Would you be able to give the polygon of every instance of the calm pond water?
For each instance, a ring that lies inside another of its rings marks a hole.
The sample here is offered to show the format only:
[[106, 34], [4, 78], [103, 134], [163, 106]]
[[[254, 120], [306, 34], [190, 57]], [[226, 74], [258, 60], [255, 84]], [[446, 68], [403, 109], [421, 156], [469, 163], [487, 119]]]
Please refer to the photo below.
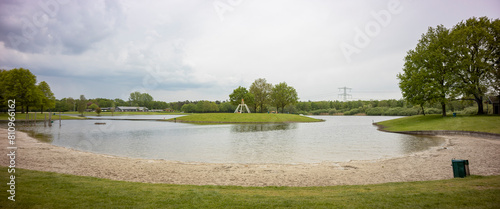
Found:
[[[91, 152], [136, 158], [172, 160], [186, 162], [243, 163], [315, 163], [328, 161], [335, 162], [354, 160], [368, 160], [400, 156], [428, 149], [432, 146], [438, 146], [444, 142], [441, 138], [404, 135], [378, 131], [371, 123], [396, 118], [383, 116], [315, 116], [325, 120], [325, 122], [311, 123], [267, 124], [233, 124], [203, 125], [157, 121], [111, 120], [102, 117], [98, 120], [65, 120], [60, 128], [57, 120], [52, 127], [44, 127], [43, 123], [23, 129], [41, 140], [60, 146]], [[153, 115], [149, 116], [115, 116], [114, 119], [158, 119], [180, 117], [173, 115]], [[95, 122], [106, 123], [105, 125], [95, 125]]]

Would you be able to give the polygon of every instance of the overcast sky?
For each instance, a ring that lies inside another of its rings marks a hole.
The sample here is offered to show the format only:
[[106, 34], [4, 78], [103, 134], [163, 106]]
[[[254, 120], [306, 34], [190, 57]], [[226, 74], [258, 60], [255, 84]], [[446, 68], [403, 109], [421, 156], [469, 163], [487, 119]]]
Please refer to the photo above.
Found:
[[112, 1], [91, 0], [87, 1], [65, 0], [0, 0], [0, 68], [7, 69], [22, 67], [28, 69], [37, 76], [37, 81], [47, 81], [58, 99], [69, 97], [78, 98], [82, 93], [88, 98], [120, 98], [126, 100], [132, 91], [148, 92], [156, 100], [168, 102], [190, 100], [227, 100], [230, 93], [239, 86], [248, 87], [256, 78], [265, 78], [270, 84], [285, 82], [296, 89], [301, 101], [340, 100], [339, 87], [351, 87], [352, 99], [401, 99], [396, 75], [402, 71], [403, 59], [407, 51], [414, 48], [420, 37], [429, 28], [441, 24], [449, 28], [461, 21], [474, 17], [500, 18], [500, 0], [455, 0], [439, 1], [433, 0], [367, 1], [287, 0], [220, 0], [138, 1], [134, 0]]

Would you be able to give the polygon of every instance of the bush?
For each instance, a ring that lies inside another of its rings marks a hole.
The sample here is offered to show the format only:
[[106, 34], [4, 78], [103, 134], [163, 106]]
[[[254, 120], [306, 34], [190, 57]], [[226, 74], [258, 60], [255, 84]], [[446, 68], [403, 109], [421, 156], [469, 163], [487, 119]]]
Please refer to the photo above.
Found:
[[331, 114], [329, 113], [331, 109], [319, 109], [317, 110], [311, 111], [311, 114], [316, 115], [327, 114]]
[[459, 111], [459, 114], [468, 115], [472, 115], [477, 114], [478, 110], [477, 106], [470, 106], [472, 107], [467, 107], [465, 108], [461, 111]]
[[377, 116], [384, 115], [385, 111], [389, 109], [386, 107], [375, 107], [373, 108], [369, 108], [366, 112], [367, 115], [375, 115]]
[[406, 108], [403, 110], [401, 115], [403, 116], [407, 116], [418, 115], [419, 113], [419, 109], [417, 108]]
[[359, 108], [355, 108], [353, 109], [352, 109], [348, 111], [344, 112], [344, 115], [354, 115], [360, 113], [362, 110]]
[[425, 114], [442, 114], [442, 110], [435, 108], [425, 108], [427, 109], [423, 109], [425, 110]]
[[385, 111], [384, 115], [397, 116], [402, 114], [399, 113], [401, 113], [403, 108], [399, 107], [394, 107], [396, 108], [390, 108], [386, 111]]
[[306, 115], [309, 113], [305, 111], [299, 111], [295, 113], [298, 114]]

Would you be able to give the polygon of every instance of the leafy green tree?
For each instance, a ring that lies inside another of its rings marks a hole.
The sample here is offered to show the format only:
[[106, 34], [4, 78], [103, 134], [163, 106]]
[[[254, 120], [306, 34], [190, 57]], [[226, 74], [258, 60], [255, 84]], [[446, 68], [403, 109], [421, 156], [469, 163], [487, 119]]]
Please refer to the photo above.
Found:
[[92, 103], [88, 108], [94, 110], [95, 110], [99, 107], [96, 103]]
[[153, 106], [153, 101], [154, 101], [153, 97], [147, 93], [142, 93], [140, 97], [140, 101], [142, 104], [144, 106], [150, 109], [153, 109], [152, 104]]
[[258, 78], [260, 79], [257, 79], [252, 83], [250, 87], [249, 92], [254, 95], [254, 101], [256, 111], [258, 106], [259, 108], [260, 106], [260, 112], [263, 112], [265, 104], [266, 105], [269, 101], [269, 97], [272, 87], [271, 83], [267, 83], [266, 79], [262, 78]]
[[458, 82], [457, 85], [464, 97], [472, 96], [472, 100], [476, 101], [478, 108], [478, 114], [484, 114], [483, 107], [483, 97], [488, 88], [488, 82], [494, 79], [494, 72], [498, 73], [499, 63], [500, 38], [499, 27], [499, 19], [491, 20], [486, 17], [478, 18], [474, 17], [459, 23], [453, 28], [452, 34], [457, 53], [460, 58], [458, 63], [459, 67], [457, 74], [461, 82]]
[[3, 102], [5, 102], [10, 99], [15, 99], [17, 104], [22, 107], [22, 112], [29, 112], [29, 107], [37, 104], [39, 100], [40, 96], [39, 90], [36, 86], [36, 76], [31, 73], [28, 69], [21, 68], [17, 68], [6, 71], [2, 71], [1, 76], [2, 91], [1, 91]]
[[95, 108], [95, 113], [96, 111], [97, 115], [101, 115], [100, 114], [102, 111], [100, 107], [96, 107], [98, 108]]
[[219, 110], [220, 112], [224, 112], [231, 113], [235, 111], [236, 107], [236, 106], [233, 105], [229, 102], [223, 102], [219, 104]]
[[78, 105], [77, 110], [82, 116], [85, 111], [87, 107], [87, 100], [84, 95], [80, 95], [80, 98], [77, 105]]
[[114, 100], [115, 105], [118, 106], [126, 106], [129, 104], [125, 101], [121, 99], [117, 98]]
[[254, 95], [252, 94], [244, 87], [242, 87], [240, 86], [232, 91], [234, 92], [229, 95], [231, 104], [236, 105], [236, 106], [241, 103], [241, 101], [243, 98], [246, 105], [252, 106], [254, 102]]
[[55, 111], [61, 112], [65, 112], [70, 110], [70, 107], [67, 102], [67, 98], [64, 98], [60, 100], [56, 100], [55, 103]]
[[181, 111], [183, 111], [185, 113], [191, 113], [196, 111], [196, 105], [192, 103], [187, 103], [189, 104], [185, 104], [181, 107]]
[[148, 108], [153, 109], [152, 106], [153, 103], [152, 102], [154, 101], [152, 96], [147, 93], [141, 93], [137, 91], [131, 93], [129, 98], [129, 102], [131, 106], [143, 106]]
[[140, 105], [141, 95], [141, 93], [137, 91], [130, 93], [129, 100], [131, 106], [133, 106]]
[[76, 111], [76, 100], [71, 97], [70, 97], [66, 99], [67, 104], [71, 106], [70, 107], [69, 109], [73, 111]]
[[204, 112], [202, 113], [209, 112], [218, 112], [219, 110], [218, 106], [215, 103], [207, 101], [199, 101], [196, 105], [196, 112]]
[[270, 98], [271, 104], [273, 104], [277, 109], [281, 108], [284, 113], [284, 110], [285, 106], [290, 105], [297, 103], [298, 99], [298, 95], [296, 91], [293, 87], [287, 85], [285, 81], [281, 83], [277, 84], [273, 87], [271, 91]]
[[[491, 75], [489, 80], [489, 84], [491, 88], [492, 93], [496, 95], [500, 95], [500, 50], [495, 50], [494, 52], [493, 50], [493, 55], [498, 59], [492, 63], [494, 67], [490, 68], [490, 73]], [[498, 19], [497, 19], [493, 21], [492, 20], [490, 29], [493, 36], [494, 42], [498, 44], [500, 41], [500, 20]]]
[[8, 71], [3, 69], [0, 69], [0, 86], [2, 86], [2, 88], [0, 88], [0, 105], [1, 103], [4, 108], [6, 106], [8, 98], [7, 97], [7, 92], [5, 87], [6, 85], [6, 77], [8, 73]]
[[[437, 102], [441, 104], [442, 110], [442, 115], [446, 117], [446, 105], [451, 97], [454, 97], [455, 88], [454, 86], [457, 67], [457, 57], [454, 52], [452, 41], [448, 30], [444, 26], [440, 25], [435, 28], [430, 27], [427, 33], [423, 34], [415, 50], [410, 50], [405, 58], [405, 64], [403, 70], [405, 74], [399, 74], [400, 86], [404, 98], [410, 102], [419, 105], [423, 107], [426, 102], [432, 103]], [[393, 101], [387, 101], [395, 104], [389, 104], [389, 107], [396, 107], [398, 102], [395, 100]]]
[[55, 107], [55, 102], [56, 100], [54, 95], [51, 90], [49, 85], [44, 81], [41, 81], [37, 86], [37, 87], [41, 94], [41, 96], [40, 107], [42, 114], [45, 109], [51, 109]]
[[115, 113], [116, 107], [114, 100], [111, 104], [110, 111], [112, 115], [113, 117], [114, 115], [114, 111]]

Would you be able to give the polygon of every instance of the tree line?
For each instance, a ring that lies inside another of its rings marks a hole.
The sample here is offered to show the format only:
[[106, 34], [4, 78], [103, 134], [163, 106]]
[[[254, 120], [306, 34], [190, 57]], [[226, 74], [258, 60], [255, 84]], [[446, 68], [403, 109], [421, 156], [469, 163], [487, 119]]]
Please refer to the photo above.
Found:
[[[5, 108], [8, 99], [15, 99], [19, 111], [51, 111], [58, 112], [77, 111], [81, 113], [91, 110], [98, 111], [102, 108], [110, 108], [110, 112], [117, 106], [140, 106], [152, 109], [190, 113], [227, 112], [234, 112], [242, 98], [253, 112], [265, 112], [280, 111], [284, 113], [322, 115], [402, 115], [414, 115], [426, 113], [435, 114], [442, 111], [440, 102], [415, 104], [405, 99], [397, 100], [393, 99], [389, 100], [351, 101], [298, 101], [298, 96], [294, 88], [283, 82], [274, 86], [262, 78], [257, 79], [250, 85], [249, 90], [241, 86], [233, 90], [227, 101], [183, 101], [173, 102], [155, 101], [153, 97], [147, 93], [131, 92], [127, 101], [118, 98], [114, 99], [100, 98], [88, 99], [83, 95], [76, 99], [70, 97], [57, 100], [46, 82], [42, 81], [37, 84], [36, 77], [27, 69], [20, 68], [9, 70], [0, 70], [0, 83], [3, 87], [0, 91], [0, 100]], [[446, 103], [449, 108], [448, 112], [456, 112], [464, 114], [472, 114], [478, 105], [469, 100], [451, 100]], [[481, 107], [485, 110], [492, 109], [488, 107]]]
[[91, 99], [86, 99], [84, 95], [81, 95], [79, 99], [73, 99], [72, 97], [66, 98], [61, 99], [56, 101], [55, 108], [56, 111], [64, 112], [71, 111], [77, 111], [82, 114], [86, 111], [95, 111], [100, 114], [102, 108], [110, 108], [110, 112], [114, 112], [115, 108], [119, 106], [145, 107], [151, 110], [155, 109], [162, 110], [169, 108], [169, 104], [163, 101], [155, 101], [152, 96], [147, 93], [141, 93], [137, 91], [131, 93], [128, 102], [118, 98], [114, 99], [99, 98]]
[[436, 28], [429, 27], [427, 33], [423, 34], [415, 49], [409, 50], [405, 58], [403, 73], [398, 74], [399, 86], [405, 99], [412, 104], [419, 105], [425, 115], [424, 107], [428, 104], [439, 104], [443, 117], [447, 112], [447, 105], [456, 100], [468, 100], [476, 102], [477, 114], [485, 114], [483, 104], [487, 93], [495, 95], [500, 95], [500, 19], [491, 20], [486, 17], [474, 17], [456, 24], [451, 30], [439, 24]]

